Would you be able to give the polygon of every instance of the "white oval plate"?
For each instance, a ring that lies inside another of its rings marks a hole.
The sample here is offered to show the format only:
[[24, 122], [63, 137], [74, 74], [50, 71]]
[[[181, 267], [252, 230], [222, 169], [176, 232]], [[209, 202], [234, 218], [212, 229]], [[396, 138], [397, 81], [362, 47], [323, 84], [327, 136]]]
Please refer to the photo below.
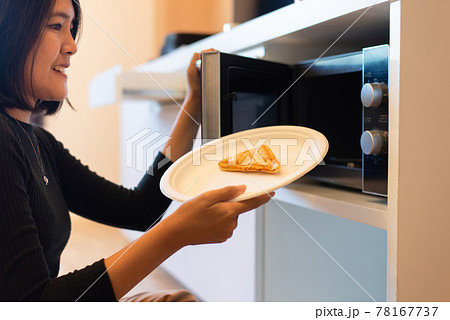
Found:
[[[160, 185], [162, 191], [165, 195], [173, 200], [184, 202], [207, 191], [221, 188], [232, 185], [240, 185], [245, 184], [247, 188], [245, 193], [236, 198], [235, 201], [246, 200], [278, 189], [300, 178], [321, 163], [328, 150], [328, 142], [324, 135], [312, 129], [296, 126], [272, 126], [238, 132], [207, 143], [186, 154], [179, 159], [166, 171], [161, 180]], [[220, 170], [218, 163], [224, 158], [257, 146], [264, 143], [269, 146], [281, 164], [280, 172], [274, 173], [246, 172], [228, 172]]]

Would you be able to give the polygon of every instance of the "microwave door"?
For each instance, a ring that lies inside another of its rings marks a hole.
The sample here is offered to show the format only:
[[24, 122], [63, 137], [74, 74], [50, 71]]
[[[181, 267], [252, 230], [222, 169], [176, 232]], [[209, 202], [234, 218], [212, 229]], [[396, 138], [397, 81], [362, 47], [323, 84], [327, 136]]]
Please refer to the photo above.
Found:
[[295, 77], [301, 77], [294, 87], [294, 102], [298, 107], [294, 109], [298, 113], [293, 117], [298, 120], [299, 125], [308, 127], [318, 131], [325, 135], [329, 143], [329, 149], [324, 161], [324, 165], [319, 165], [307, 175], [322, 182], [354, 188], [361, 189], [362, 174], [361, 169], [362, 164], [361, 157], [360, 138], [362, 130], [362, 105], [360, 97], [360, 92], [362, 84], [362, 56], [360, 52], [346, 54], [322, 58], [318, 61], [311, 60], [303, 62], [296, 67]]
[[215, 51], [202, 53], [202, 138], [207, 140], [214, 139], [233, 133], [259, 127], [286, 124], [291, 124], [291, 96], [290, 91], [283, 95], [291, 83], [293, 70], [290, 66], [282, 64], [248, 58]]

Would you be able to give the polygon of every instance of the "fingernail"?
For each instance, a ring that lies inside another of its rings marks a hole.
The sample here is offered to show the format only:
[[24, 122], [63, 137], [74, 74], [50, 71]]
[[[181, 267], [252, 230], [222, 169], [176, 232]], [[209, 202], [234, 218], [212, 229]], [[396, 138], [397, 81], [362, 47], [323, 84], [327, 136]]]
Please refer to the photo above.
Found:
[[237, 188], [237, 189], [239, 193], [241, 193], [245, 192], [246, 188], [246, 185], [240, 185], [235, 187]]

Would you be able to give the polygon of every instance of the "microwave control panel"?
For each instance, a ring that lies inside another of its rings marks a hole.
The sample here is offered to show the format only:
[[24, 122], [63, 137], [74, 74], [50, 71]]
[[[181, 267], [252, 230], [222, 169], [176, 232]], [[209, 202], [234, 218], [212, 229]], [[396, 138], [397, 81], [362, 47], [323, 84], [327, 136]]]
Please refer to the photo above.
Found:
[[361, 147], [363, 154], [363, 171], [362, 186], [363, 192], [383, 196], [387, 196], [388, 176], [388, 96], [389, 50], [389, 45], [382, 45], [363, 49], [363, 84], [361, 92], [361, 99], [363, 106], [363, 130], [360, 141]]

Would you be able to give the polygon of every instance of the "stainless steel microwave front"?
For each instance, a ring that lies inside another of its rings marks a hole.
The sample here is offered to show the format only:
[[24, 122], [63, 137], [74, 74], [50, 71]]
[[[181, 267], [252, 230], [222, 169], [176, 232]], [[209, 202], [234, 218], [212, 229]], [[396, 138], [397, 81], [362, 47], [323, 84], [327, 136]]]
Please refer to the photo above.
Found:
[[319, 166], [308, 175], [321, 182], [363, 190], [363, 192], [387, 196], [387, 169], [388, 103], [387, 99], [389, 46], [383, 45], [366, 48], [361, 51], [326, 57], [319, 60], [304, 61], [293, 66], [262, 60], [252, 59], [216, 51], [202, 53], [201, 62], [202, 99], [201, 132], [203, 141], [214, 139], [236, 132], [259, 127], [287, 124], [305, 126], [322, 132], [329, 140], [330, 148], [325, 160], [326, 166]]
[[202, 107], [201, 122], [201, 133], [203, 141], [207, 139], [216, 139], [220, 137], [220, 120], [221, 100], [220, 83], [221, 85], [220, 76], [220, 54], [215, 51], [213, 52], [208, 52], [202, 53], [201, 60], [201, 65], [199, 65], [201, 70], [201, 83], [202, 81], [201, 90]]

